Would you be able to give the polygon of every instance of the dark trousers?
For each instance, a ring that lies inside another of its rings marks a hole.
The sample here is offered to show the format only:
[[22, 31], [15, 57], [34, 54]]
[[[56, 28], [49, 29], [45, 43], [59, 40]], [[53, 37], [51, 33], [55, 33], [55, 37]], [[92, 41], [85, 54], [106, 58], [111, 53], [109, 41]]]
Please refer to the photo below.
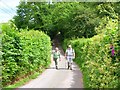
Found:
[[69, 68], [72, 69], [72, 63], [70, 62], [68, 62], [68, 70]]
[[58, 68], [58, 60], [57, 62], [58, 58], [54, 58], [54, 60], [56, 68]]

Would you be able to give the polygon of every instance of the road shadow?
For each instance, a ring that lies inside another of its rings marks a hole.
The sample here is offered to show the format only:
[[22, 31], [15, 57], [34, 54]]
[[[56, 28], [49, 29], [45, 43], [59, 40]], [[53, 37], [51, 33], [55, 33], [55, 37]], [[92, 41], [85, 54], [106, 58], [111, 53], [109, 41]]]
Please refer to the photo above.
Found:
[[69, 70], [66, 68], [60, 68], [57, 70]]
[[71, 84], [71, 88], [82, 88], [82, 90], [83, 90], [83, 86], [84, 88], [83, 83], [82, 72], [81, 72], [79, 67], [74, 63], [73, 62], [74, 66], [73, 64], [73, 71], [72, 69], [73, 75], [73, 80], [71, 81], [75, 82]]
[[[69, 69], [65, 68], [60, 67], [59, 69], [59, 66], [57, 70], [67, 70]], [[49, 68], [45, 68], [48, 69], [57, 69], [54, 67], [47, 67]]]

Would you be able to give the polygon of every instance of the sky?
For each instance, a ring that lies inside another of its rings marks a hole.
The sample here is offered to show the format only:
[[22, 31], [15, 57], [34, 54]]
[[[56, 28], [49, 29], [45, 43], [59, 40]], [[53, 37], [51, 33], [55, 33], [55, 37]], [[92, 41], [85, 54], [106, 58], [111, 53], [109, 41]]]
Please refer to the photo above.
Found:
[[[15, 7], [19, 5], [20, 0], [0, 0], [0, 23], [8, 22], [9, 20], [13, 18], [14, 15], [15, 17], [16, 13], [17, 7]], [[33, 1], [35, 0], [30, 0]], [[40, 0], [38, 0], [38, 1], [39, 1]]]
[[[16, 10], [17, 10], [17, 7], [15, 7], [19, 5], [20, 0], [0, 0], [0, 23], [4, 23], [4, 22], [7, 22], [9, 20], [12, 19], [14, 15], [16, 15]], [[36, 1], [44, 1], [44, 0], [36, 0]], [[119, 1], [119, 0], [111, 0], [111, 1]], [[29, 1], [35, 1], [35, 0], [29, 0]], [[47, 0], [47, 1], [51, 1], [51, 0]], [[62, 0], [58, 0], [58, 1], [62, 1]], [[53, 2], [54, 0], [52, 0]], [[80, 0], [77, 1], [80, 1]], [[90, 0], [87, 1], [90, 1]], [[46, 0], [45, 0], [46, 1]], [[71, 0], [72, 1], [72, 0]], [[84, 0], [85, 1], [85, 0]]]
[[2, 23], [6, 22], [11, 19], [12, 19], [14, 15], [16, 15], [17, 6], [16, 8], [17, 5], [18, 7], [20, 0], [0, 0], [0, 23]]

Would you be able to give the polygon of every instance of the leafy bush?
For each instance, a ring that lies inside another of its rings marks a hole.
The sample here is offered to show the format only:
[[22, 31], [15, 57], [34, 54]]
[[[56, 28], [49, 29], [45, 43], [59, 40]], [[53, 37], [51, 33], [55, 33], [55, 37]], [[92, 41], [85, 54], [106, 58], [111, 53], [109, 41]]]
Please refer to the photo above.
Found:
[[20, 78], [30, 74], [37, 70], [39, 71], [43, 68], [47, 67], [50, 64], [51, 48], [50, 38], [45, 34], [42, 32], [32, 30], [28, 31], [24, 30], [20, 32], [18, 32], [13, 29], [9, 26], [7, 25], [3, 25], [2, 29], [3, 33], [2, 38], [2, 54], [3, 52], [2, 59], [2, 85], [5, 86], [9, 84], [11, 84], [15, 81], [20, 79]]
[[[115, 88], [119, 87], [120, 83], [119, 79], [120, 71], [119, 73], [120, 63], [119, 52], [120, 48], [119, 41], [120, 40], [118, 34], [118, 28], [116, 28], [117, 24], [113, 26], [112, 22], [111, 24], [108, 23], [109, 26], [106, 26], [106, 30], [102, 33], [91, 38], [85, 39], [84, 38], [72, 40], [64, 40], [63, 47], [65, 49], [67, 44], [72, 44], [73, 48], [74, 48], [76, 53], [76, 57], [75, 61], [80, 67], [83, 73], [84, 81], [84, 86], [87, 88]], [[113, 58], [111, 55], [111, 51], [110, 47], [111, 43], [113, 43], [115, 51], [115, 54]]]

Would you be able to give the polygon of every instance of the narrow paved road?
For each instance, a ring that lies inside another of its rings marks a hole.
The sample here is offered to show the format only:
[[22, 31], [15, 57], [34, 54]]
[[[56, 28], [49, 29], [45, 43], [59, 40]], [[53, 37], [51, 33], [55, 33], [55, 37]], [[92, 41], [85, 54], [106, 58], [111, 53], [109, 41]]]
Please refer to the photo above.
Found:
[[[58, 64], [59, 69], [57, 70], [56, 71], [55, 66], [51, 55], [51, 60], [52, 62], [49, 68], [45, 70], [42, 74], [35, 79], [31, 81], [25, 85], [18, 88], [83, 88], [83, 85], [82, 74], [79, 69], [77, 65], [74, 62], [73, 65], [73, 70], [68, 70], [67, 68], [67, 64], [64, 56], [63, 55], [64, 53], [61, 47], [59, 47], [60, 50], [62, 55], [60, 56], [62, 56], [62, 60], [60, 61], [59, 62], [59, 66]], [[54, 49], [56, 47], [53, 47], [53, 51]]]

